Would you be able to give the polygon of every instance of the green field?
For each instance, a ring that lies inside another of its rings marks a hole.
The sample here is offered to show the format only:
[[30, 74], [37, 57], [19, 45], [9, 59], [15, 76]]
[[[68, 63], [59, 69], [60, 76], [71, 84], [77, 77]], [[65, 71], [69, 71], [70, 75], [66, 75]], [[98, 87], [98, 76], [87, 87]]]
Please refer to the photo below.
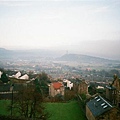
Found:
[[78, 101], [70, 101], [72, 102], [64, 103], [48, 103], [47, 102], [46, 107], [48, 111], [51, 116], [50, 116], [49, 120], [86, 120], [86, 118], [80, 108], [77, 102]]
[[[83, 113], [79, 106], [80, 105], [76, 102], [78, 101], [70, 101], [72, 102], [62, 103], [45, 103], [45, 105], [46, 109], [50, 116], [51, 117], [47, 120], [86, 120], [86, 118]], [[10, 115], [10, 111], [7, 110], [9, 105], [10, 105], [10, 101], [8, 100], [0, 100], [0, 115]]]

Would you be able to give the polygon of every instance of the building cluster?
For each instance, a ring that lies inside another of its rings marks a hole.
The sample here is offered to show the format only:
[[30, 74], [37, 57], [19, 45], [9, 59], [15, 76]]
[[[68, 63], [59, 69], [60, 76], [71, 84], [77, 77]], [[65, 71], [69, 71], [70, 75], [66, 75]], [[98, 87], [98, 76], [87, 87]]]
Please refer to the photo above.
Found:
[[[86, 116], [88, 120], [119, 120], [120, 118], [120, 109], [119, 111], [120, 105], [120, 79], [116, 76], [113, 82], [113, 83], [108, 86], [106, 86], [106, 98], [103, 97], [97, 94], [93, 96], [92, 95], [90, 99], [86, 104]], [[67, 83], [66, 87], [68, 87], [71, 91], [71, 87], [69, 88], [70, 83], [71, 84], [73, 85], [72, 87], [74, 90], [74, 87], [77, 88], [77, 93], [80, 94], [88, 94], [88, 85], [86, 81], [85, 80], [81, 80], [79, 83], [75, 84], [68, 80], [64, 80], [63, 82], [54, 82], [50, 84], [49, 91], [49, 95], [53, 97], [54, 97], [58, 94], [64, 95], [65, 88], [63, 83], [65, 82]]]
[[[106, 88], [106, 94], [105, 98], [99, 95], [98, 94], [90, 97], [89, 99], [90, 100], [86, 102], [86, 116], [88, 120], [120, 120], [120, 86], [120, 78], [118, 78], [115, 74], [112, 84], [107, 85]], [[88, 86], [89, 86], [85, 79], [81, 79], [77, 80], [77, 79], [72, 80], [65, 79], [58, 81], [54, 81], [48, 84], [49, 90], [49, 96], [54, 98], [55, 97], [59, 95], [64, 97], [66, 89], [72, 91], [70, 90], [74, 90], [77, 94], [81, 95], [84, 94], [88, 95], [89, 94], [88, 90]], [[17, 72], [17, 73], [9, 77], [15, 78], [16, 79], [29, 80], [29, 76], [26, 74], [22, 75], [21, 72]], [[2, 73], [0, 70], [0, 78], [2, 74]], [[104, 89], [99, 86], [99, 87], [100, 89]], [[7, 88], [8, 90], [8, 86], [6, 86]]]
[[120, 80], [115, 74], [113, 82], [108, 86], [106, 86], [106, 98], [104, 98], [99, 95], [96, 96], [88, 102], [87, 101], [86, 108], [86, 116], [88, 120], [120, 120]]
[[18, 79], [29, 80], [29, 76], [26, 74], [22, 75], [21, 72], [18, 72], [14, 75], [8, 77], [10, 77]]
[[[58, 94], [62, 95], [63, 97], [65, 93], [65, 88], [68, 88], [69, 90], [73, 89], [79, 94], [88, 94], [88, 83], [84, 80], [80, 80], [79, 83], [74, 83], [76, 82], [72, 83], [71, 81], [67, 80], [63, 80], [63, 82], [54, 82], [49, 85], [49, 94], [52, 98], [53, 97]], [[67, 85], [63, 85], [66, 83], [67, 83]]]

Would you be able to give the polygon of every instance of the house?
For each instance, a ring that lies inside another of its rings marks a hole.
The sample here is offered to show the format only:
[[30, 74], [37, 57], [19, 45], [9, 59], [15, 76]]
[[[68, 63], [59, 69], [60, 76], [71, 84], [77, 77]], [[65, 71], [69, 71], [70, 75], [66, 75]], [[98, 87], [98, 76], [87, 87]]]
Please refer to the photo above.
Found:
[[88, 120], [119, 120], [120, 118], [120, 114], [119, 110], [115, 107], [113, 106], [109, 103], [103, 98], [99, 95], [97, 97], [96, 95], [93, 99], [86, 103], [86, 116]]
[[114, 74], [114, 79], [112, 83], [113, 84], [111, 84], [108, 86], [106, 86], [106, 98], [113, 104], [120, 108], [120, 78], [119, 78], [115, 75]]
[[63, 82], [67, 84], [67, 86], [65, 86], [71, 90], [73, 87], [73, 83], [70, 81], [66, 79], [65, 78]]
[[17, 72], [15, 75], [12, 76], [18, 79], [21, 75], [21, 72]]
[[22, 76], [18, 79], [21, 79], [28, 80], [29, 78], [30, 77], [26, 74]]
[[64, 86], [62, 82], [54, 82], [50, 84], [49, 89], [49, 95], [52, 97], [54, 97], [59, 94], [63, 96], [64, 96]]
[[2, 74], [3, 74], [0, 70], [0, 79]]
[[99, 86], [99, 85], [95, 88], [98, 89], [104, 89], [104, 87], [103, 86]]
[[111, 103], [115, 105], [116, 103], [116, 88], [112, 86], [106, 86], [106, 99], [110, 101]]
[[78, 94], [88, 94], [88, 85], [86, 81], [85, 80], [81, 80], [78, 85]]

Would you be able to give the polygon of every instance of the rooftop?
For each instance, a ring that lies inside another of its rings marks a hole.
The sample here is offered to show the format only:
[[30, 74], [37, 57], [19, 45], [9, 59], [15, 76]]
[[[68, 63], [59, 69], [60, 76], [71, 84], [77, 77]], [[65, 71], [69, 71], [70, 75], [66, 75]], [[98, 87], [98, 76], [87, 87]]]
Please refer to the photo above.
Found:
[[53, 83], [54, 90], [55, 89], [60, 89], [61, 86], [62, 88], [63, 84], [59, 82], [57, 82]]
[[87, 105], [91, 112], [92, 112], [93, 116], [97, 117], [98, 116], [109, 110], [113, 108], [114, 107], [105, 100], [105, 99], [100, 96], [97, 96], [95, 97], [91, 100], [89, 102], [88, 101], [86, 105]]
[[117, 89], [113, 86], [106, 86], [107, 89], [113, 90]]

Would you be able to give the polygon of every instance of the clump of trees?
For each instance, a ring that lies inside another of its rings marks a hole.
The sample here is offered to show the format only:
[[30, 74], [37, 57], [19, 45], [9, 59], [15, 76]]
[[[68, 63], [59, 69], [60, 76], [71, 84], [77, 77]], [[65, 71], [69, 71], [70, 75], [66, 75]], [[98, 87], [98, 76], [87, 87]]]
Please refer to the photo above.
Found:
[[15, 117], [16, 115], [20, 116], [20, 118], [29, 120], [30, 119], [35, 120], [39, 119], [40, 120], [46, 120], [49, 116], [49, 115], [46, 111], [43, 103], [44, 101], [44, 97], [46, 93], [46, 89], [48, 89], [48, 85], [49, 79], [47, 74], [46, 73], [42, 73], [38, 75], [34, 81], [33, 84], [30, 84], [26, 86], [24, 86], [20, 89], [16, 95], [14, 95], [13, 104], [12, 106], [11, 104], [12, 112], [12, 117], [13, 115], [14, 113]]

